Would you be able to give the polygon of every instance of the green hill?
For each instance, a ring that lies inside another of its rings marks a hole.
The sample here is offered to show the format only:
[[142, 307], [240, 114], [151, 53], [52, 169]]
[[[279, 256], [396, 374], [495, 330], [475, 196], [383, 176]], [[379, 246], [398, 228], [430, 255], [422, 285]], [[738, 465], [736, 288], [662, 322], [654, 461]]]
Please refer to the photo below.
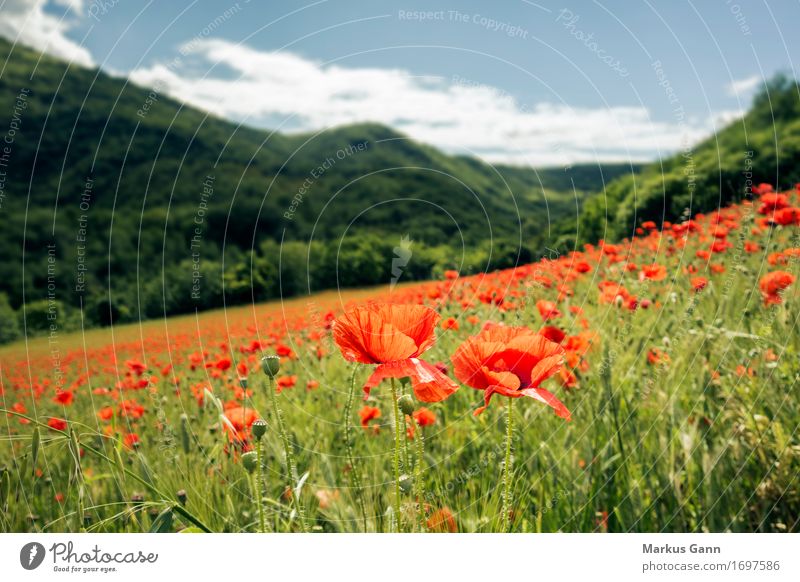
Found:
[[542, 252], [554, 221], [574, 213], [584, 195], [614, 177], [636, 170], [630, 166], [617, 165], [535, 170], [492, 166], [468, 157], [447, 155], [380, 125], [365, 124], [336, 128], [316, 134], [288, 135], [239, 126], [102, 72], [74, 66], [0, 39], [0, 111], [17, 112], [0, 207], [4, 226], [0, 234], [0, 300], [5, 293], [13, 310], [26, 303], [28, 332], [47, 329], [48, 300], [58, 308], [61, 328], [76, 326], [81, 305], [86, 326], [185, 312], [333, 287], [377, 284], [391, 280], [394, 250], [405, 237], [413, 241], [411, 260], [403, 266], [400, 280], [427, 278], [448, 267], [470, 272], [527, 261]]
[[568, 249], [575, 244], [576, 232], [578, 242], [593, 242], [601, 238], [615, 240], [632, 235], [635, 228], [645, 221], [673, 221], [700, 212], [707, 212], [748, 196], [752, 186], [765, 182], [781, 189], [791, 188], [800, 181], [800, 85], [794, 80], [778, 75], [755, 97], [749, 112], [704, 141], [673, 156], [646, 166], [637, 173], [620, 177], [610, 183], [607, 188], [586, 200], [578, 222], [574, 218], [562, 220], [554, 230], [560, 235], [559, 246]]

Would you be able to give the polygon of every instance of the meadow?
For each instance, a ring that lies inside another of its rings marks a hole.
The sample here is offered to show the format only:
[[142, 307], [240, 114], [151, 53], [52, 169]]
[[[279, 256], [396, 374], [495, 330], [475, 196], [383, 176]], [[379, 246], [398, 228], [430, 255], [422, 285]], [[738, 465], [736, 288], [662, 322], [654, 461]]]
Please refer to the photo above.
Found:
[[[522, 267], [469, 276], [448, 270], [440, 280], [356, 291], [348, 290], [114, 328], [40, 338], [0, 349], [0, 388], [4, 426], [0, 448], [0, 526], [3, 531], [366, 532], [404, 531], [465, 532], [783, 532], [800, 530], [800, 414], [797, 407], [800, 342], [797, 326], [800, 190], [779, 193], [762, 184], [745, 201], [674, 224], [643, 222], [633, 238], [593, 244]], [[410, 331], [382, 320], [399, 314], [426, 320]], [[365, 397], [362, 387], [376, 370], [385, 376]], [[464, 375], [469, 355], [482, 381]], [[480, 350], [506, 356], [481, 361]], [[494, 391], [489, 407], [475, 415]]]

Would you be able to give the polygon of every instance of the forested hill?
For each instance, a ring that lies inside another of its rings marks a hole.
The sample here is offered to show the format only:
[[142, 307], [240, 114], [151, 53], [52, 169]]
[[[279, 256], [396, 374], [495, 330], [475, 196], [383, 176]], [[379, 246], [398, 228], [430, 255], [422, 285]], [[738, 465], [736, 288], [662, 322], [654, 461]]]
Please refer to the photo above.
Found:
[[670, 157], [647, 165], [640, 172], [619, 177], [586, 201], [578, 223], [574, 216], [563, 220], [553, 229], [559, 233], [559, 246], [564, 249], [574, 248], [576, 232], [579, 242], [592, 242], [604, 237], [611, 241], [630, 236], [643, 221], [675, 221], [698, 212], [709, 212], [748, 195], [751, 187], [760, 183], [769, 183], [780, 189], [790, 188], [800, 181], [800, 88], [796, 80], [778, 75], [754, 98], [751, 108], [743, 118], [734, 121], [711, 137]]
[[47, 325], [43, 312], [55, 300], [63, 328], [76, 325], [79, 305], [89, 326], [222, 306], [227, 305], [337, 286], [371, 285], [390, 281], [395, 248], [404, 240], [412, 240], [412, 258], [402, 271], [402, 280], [427, 278], [449, 267], [468, 272], [506, 266], [535, 257], [544, 247], [552, 222], [575, 211], [583, 196], [617, 176], [637, 170], [628, 165], [587, 166], [546, 170], [494, 167], [469, 157], [448, 155], [380, 125], [365, 124], [336, 128], [316, 134], [288, 135], [240, 126], [102, 72], [75, 66], [0, 39], [0, 110], [13, 114], [14, 140], [6, 159], [1, 211], [4, 227], [0, 232], [0, 310], [9, 314], [3, 293], [14, 310], [27, 302], [29, 332]]

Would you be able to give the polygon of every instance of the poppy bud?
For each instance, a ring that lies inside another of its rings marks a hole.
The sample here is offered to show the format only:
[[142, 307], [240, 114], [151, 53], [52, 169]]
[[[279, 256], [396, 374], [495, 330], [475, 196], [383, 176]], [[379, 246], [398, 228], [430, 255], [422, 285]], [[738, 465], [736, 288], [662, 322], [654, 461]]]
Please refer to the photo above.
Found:
[[239, 377], [239, 382], [240, 386], [243, 390], [247, 390], [248, 384], [248, 378], [246, 377]]
[[413, 484], [413, 479], [410, 475], [404, 474], [399, 477], [399, 485], [402, 492], [407, 493], [411, 491]]
[[257, 457], [257, 453], [253, 451], [249, 451], [242, 455], [242, 463], [244, 467], [249, 473], [253, 473], [256, 469], [258, 464]]
[[267, 428], [267, 424], [265, 420], [261, 419], [256, 419], [253, 423], [251, 427], [252, 432], [256, 440], [260, 440], [266, 432]]
[[176, 495], [179, 502], [183, 505], [185, 505], [187, 500], [187, 495], [186, 490], [182, 489], [178, 491]]
[[263, 371], [268, 377], [273, 378], [279, 373], [280, 369], [280, 358], [276, 355], [268, 355], [261, 358], [263, 359], [261, 361]]
[[412, 415], [415, 409], [413, 400], [410, 395], [405, 394], [399, 397], [398, 402], [399, 407], [403, 414], [408, 415]]

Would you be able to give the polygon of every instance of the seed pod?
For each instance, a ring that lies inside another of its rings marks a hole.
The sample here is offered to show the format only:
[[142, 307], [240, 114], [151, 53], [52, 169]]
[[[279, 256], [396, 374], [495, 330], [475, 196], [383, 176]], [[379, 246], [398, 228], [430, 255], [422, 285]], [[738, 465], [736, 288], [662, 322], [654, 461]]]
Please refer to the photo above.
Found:
[[187, 501], [187, 492], [183, 489], [182, 489], [178, 491], [176, 495], [178, 500], [181, 504], [181, 505], [185, 505]]
[[180, 433], [181, 443], [184, 453], [188, 455], [191, 449], [190, 426], [188, 417], [185, 413], [180, 415]]
[[241, 388], [246, 391], [248, 387], [248, 378], [244, 376], [240, 376], [238, 380]]
[[261, 358], [263, 359], [261, 361], [263, 371], [268, 377], [273, 378], [279, 373], [280, 369], [280, 358], [276, 355], [268, 355]]
[[412, 476], [406, 474], [402, 474], [399, 479], [399, 484], [400, 488], [403, 493], [408, 493], [412, 490], [413, 484], [413, 480]]
[[253, 473], [257, 468], [258, 462], [257, 457], [257, 453], [253, 451], [249, 451], [242, 455], [242, 463], [244, 467], [249, 473]]
[[263, 437], [266, 432], [267, 428], [267, 422], [263, 419], [259, 418], [252, 423], [251, 429], [254, 437], [259, 440]]
[[398, 402], [399, 407], [402, 413], [406, 415], [412, 415], [415, 409], [413, 400], [411, 396], [407, 394], [405, 394], [399, 397]]

